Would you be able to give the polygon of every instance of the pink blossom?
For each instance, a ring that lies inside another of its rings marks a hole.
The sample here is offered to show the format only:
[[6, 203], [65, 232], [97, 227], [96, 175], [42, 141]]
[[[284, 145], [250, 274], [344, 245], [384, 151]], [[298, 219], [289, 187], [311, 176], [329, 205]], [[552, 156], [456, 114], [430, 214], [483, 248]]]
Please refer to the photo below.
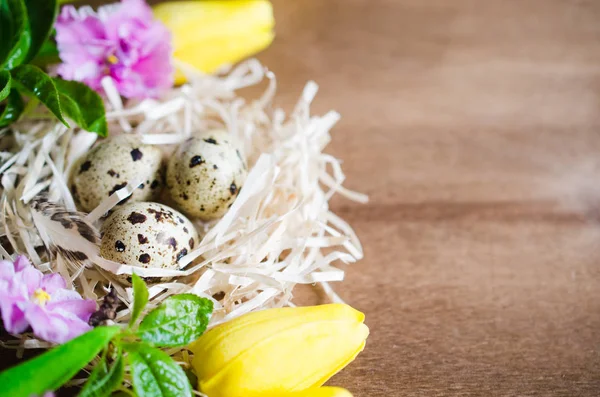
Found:
[[56, 22], [56, 39], [62, 64], [58, 68], [58, 72], [64, 79], [82, 81], [97, 91], [101, 90], [102, 77], [109, 76], [113, 79], [120, 94], [129, 98], [155, 97], [173, 85], [174, 70], [172, 64], [171, 34], [163, 24], [153, 18], [152, 9], [142, 0], [123, 0], [119, 3], [101, 7], [95, 12], [89, 7], [83, 7], [78, 10], [70, 5], [64, 6]]
[[75, 291], [66, 289], [66, 282], [59, 274], [53, 273], [44, 275], [32, 265], [26, 257], [18, 256], [14, 263], [6, 260], [0, 261], [0, 312], [5, 329], [10, 333], [17, 334], [24, 332], [28, 327], [32, 327], [34, 335], [44, 340], [57, 343], [63, 343], [91, 329], [88, 323], [89, 318], [96, 308], [96, 303], [92, 300], [85, 300]]

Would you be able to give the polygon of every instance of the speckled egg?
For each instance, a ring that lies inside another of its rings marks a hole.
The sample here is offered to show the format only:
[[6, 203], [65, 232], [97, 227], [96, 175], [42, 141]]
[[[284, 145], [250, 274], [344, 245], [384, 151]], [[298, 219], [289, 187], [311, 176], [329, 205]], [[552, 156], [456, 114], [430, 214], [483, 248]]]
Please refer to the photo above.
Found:
[[180, 146], [170, 159], [167, 170], [167, 186], [172, 198], [183, 212], [191, 216], [207, 220], [218, 218], [224, 215], [237, 197], [247, 175], [247, 165], [231, 135], [224, 131], [217, 130], [205, 133], [189, 139]]
[[115, 211], [106, 219], [101, 229], [101, 255], [105, 258], [120, 263], [149, 268], [161, 268], [175, 270], [179, 269], [179, 260], [194, 248], [198, 243], [198, 235], [193, 225], [184, 215], [169, 207], [162, 204], [147, 202], [130, 203]]
[[162, 153], [158, 147], [141, 144], [138, 137], [128, 135], [122, 135], [102, 141], [97, 145], [85, 156], [79, 160], [72, 170], [70, 184], [72, 192], [82, 209], [86, 211], [91, 211], [103, 200], [118, 190], [135, 180], [142, 180], [143, 182], [129, 198], [120, 203], [146, 201], [155, 200], [159, 195], [163, 184]]

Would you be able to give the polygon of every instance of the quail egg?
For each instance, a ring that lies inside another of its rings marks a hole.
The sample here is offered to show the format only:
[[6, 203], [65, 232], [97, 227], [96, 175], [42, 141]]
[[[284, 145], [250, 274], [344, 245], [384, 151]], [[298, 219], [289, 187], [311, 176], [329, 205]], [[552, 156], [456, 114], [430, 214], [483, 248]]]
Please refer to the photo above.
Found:
[[127, 204], [112, 213], [105, 221], [101, 229], [101, 243], [100, 252], [104, 258], [120, 263], [149, 268], [161, 268], [175, 270], [179, 269], [179, 260], [194, 248], [198, 242], [198, 235], [194, 226], [184, 215], [169, 207], [161, 204], [149, 202]]
[[167, 187], [172, 198], [183, 212], [191, 216], [206, 220], [218, 218], [224, 215], [237, 197], [247, 175], [247, 167], [239, 149], [237, 149], [232, 136], [225, 131], [214, 130], [189, 139], [180, 146], [170, 159], [167, 169]]
[[91, 211], [103, 200], [132, 181], [141, 179], [142, 183], [129, 198], [123, 201], [137, 202], [157, 199], [163, 184], [162, 153], [158, 147], [141, 144], [137, 137], [128, 135], [121, 135], [116, 137], [105, 140], [96, 146], [75, 164], [71, 174], [70, 186], [73, 194], [82, 209], [86, 211]]

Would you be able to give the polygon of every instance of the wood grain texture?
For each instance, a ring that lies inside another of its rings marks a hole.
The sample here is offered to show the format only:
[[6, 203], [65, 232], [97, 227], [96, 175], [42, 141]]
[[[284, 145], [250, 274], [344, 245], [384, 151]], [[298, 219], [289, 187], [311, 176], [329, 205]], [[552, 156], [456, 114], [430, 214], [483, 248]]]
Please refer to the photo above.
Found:
[[600, 2], [555, 0], [390, 0], [280, 1], [275, 1], [278, 34], [274, 45], [259, 57], [278, 75], [281, 102], [289, 107], [307, 79], [315, 79], [321, 87], [315, 106], [317, 113], [334, 107], [344, 116], [335, 130], [330, 152], [344, 159], [348, 187], [368, 193], [372, 201], [365, 206], [339, 199], [334, 202], [334, 209], [355, 227], [364, 244], [366, 259], [349, 267], [347, 280], [336, 288], [344, 299], [365, 312], [372, 334], [360, 358], [329, 383], [348, 387], [357, 397], [400, 396], [600, 396], [600, 228], [597, 221], [600, 131]]

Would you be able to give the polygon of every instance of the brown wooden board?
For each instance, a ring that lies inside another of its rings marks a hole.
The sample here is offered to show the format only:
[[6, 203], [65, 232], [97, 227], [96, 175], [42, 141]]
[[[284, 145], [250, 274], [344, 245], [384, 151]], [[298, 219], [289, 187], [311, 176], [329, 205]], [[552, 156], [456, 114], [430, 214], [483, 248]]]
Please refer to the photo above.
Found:
[[358, 397], [401, 396], [600, 396], [600, 226], [593, 214], [600, 208], [600, 29], [600, 1], [519, 0], [493, 0], [275, 1], [278, 39], [259, 58], [277, 74], [284, 104], [291, 104], [308, 78], [321, 84], [315, 110], [338, 109], [343, 118], [334, 130], [331, 152], [344, 160], [348, 187], [368, 193], [372, 200], [367, 206], [336, 199], [334, 209], [354, 226], [365, 247], [365, 260], [349, 267], [347, 280], [336, 288], [345, 300], [365, 312], [372, 334], [361, 357], [329, 383], [347, 387]]

